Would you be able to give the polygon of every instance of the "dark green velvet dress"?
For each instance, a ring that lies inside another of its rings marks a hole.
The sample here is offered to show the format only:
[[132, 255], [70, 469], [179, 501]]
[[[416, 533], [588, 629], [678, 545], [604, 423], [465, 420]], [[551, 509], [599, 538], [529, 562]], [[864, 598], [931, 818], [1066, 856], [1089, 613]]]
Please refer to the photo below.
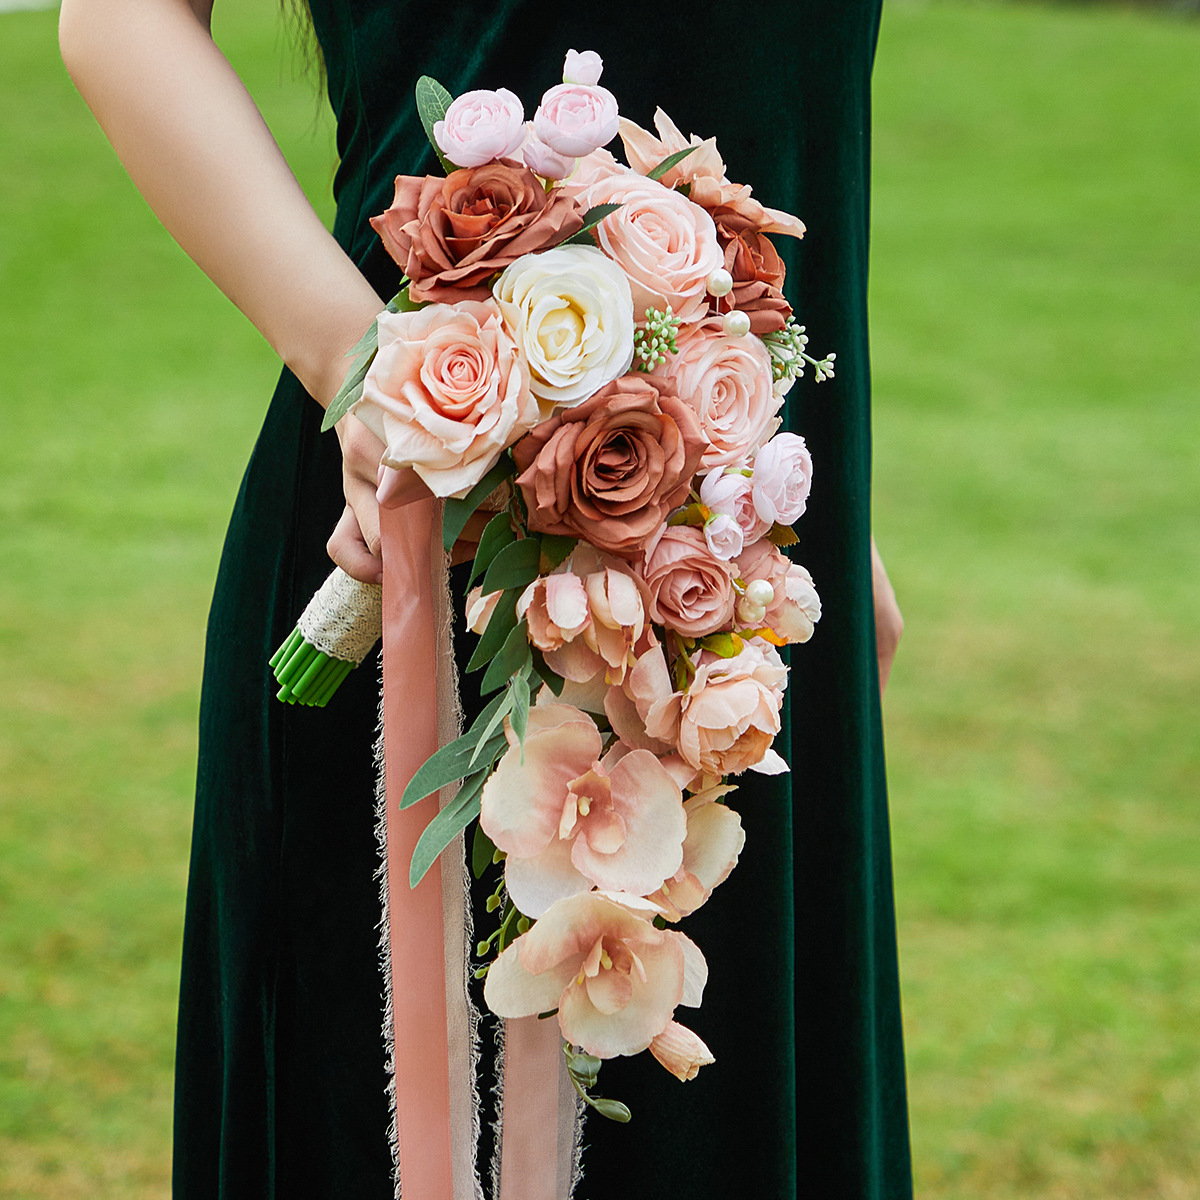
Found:
[[[793, 389], [788, 424], [807, 438], [817, 464], [814, 489], [796, 555], [814, 574], [826, 611], [813, 640], [793, 653], [788, 720], [777, 745], [794, 770], [774, 779], [748, 775], [734, 800], [747, 828], [746, 850], [729, 882], [683, 927], [706, 952], [711, 973], [703, 1007], [685, 1016], [718, 1058], [688, 1085], [672, 1079], [647, 1055], [604, 1065], [601, 1088], [634, 1108], [630, 1126], [590, 1120], [580, 1200], [725, 1199], [899, 1200], [911, 1191], [888, 829], [869, 573], [869, 390], [866, 315], [870, 76], [878, 19], [877, 0], [807, 0], [650, 6], [639, 0], [419, 4], [404, 0], [311, 0], [338, 123], [337, 235], [382, 296], [392, 295], [399, 275], [366, 222], [391, 202], [393, 175], [436, 169], [411, 101], [416, 76], [429, 72], [456, 94], [473, 87], [510, 87], [532, 111], [542, 91], [559, 80], [565, 49], [597, 49], [623, 113], [647, 127], [660, 103], [684, 130], [716, 135], [732, 179], [751, 183], [762, 202], [800, 215], [810, 232], [798, 249], [778, 238], [789, 262], [788, 294], [818, 347], [838, 351], [837, 380]], [[330, 568], [323, 546], [342, 508], [337, 440], [319, 434], [320, 410], [285, 372], [237, 499], [210, 617], [179, 1027], [174, 1190], [176, 1200], [385, 1200], [392, 1195], [384, 1066], [373, 804], [377, 671], [356, 670], [326, 711], [277, 704], [264, 663]]]

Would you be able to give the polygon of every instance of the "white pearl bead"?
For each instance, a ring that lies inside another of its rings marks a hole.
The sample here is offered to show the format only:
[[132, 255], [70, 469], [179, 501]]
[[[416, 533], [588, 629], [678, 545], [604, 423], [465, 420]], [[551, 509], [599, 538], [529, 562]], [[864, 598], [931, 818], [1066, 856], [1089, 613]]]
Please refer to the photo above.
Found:
[[744, 336], [750, 332], [750, 318], [746, 313], [735, 310], [725, 315], [723, 322], [724, 333], [731, 337], [739, 337]]
[[738, 601], [736, 607], [736, 616], [743, 628], [756, 626], [764, 619], [766, 610], [765, 606], [756, 604], [750, 601], [747, 596], [742, 596]]
[[717, 268], [708, 277], [706, 283], [708, 293], [715, 297], [723, 297], [729, 294], [733, 288], [733, 280], [731, 274], [723, 268]]
[[747, 585], [745, 594], [748, 600], [755, 604], [765, 608], [774, 602], [775, 595], [773, 586], [769, 581], [760, 579], [752, 581]]

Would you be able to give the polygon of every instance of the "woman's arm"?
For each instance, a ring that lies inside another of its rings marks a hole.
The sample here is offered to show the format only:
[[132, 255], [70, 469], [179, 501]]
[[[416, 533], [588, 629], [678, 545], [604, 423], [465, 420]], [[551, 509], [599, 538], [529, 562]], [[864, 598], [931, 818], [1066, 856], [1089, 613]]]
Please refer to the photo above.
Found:
[[[306, 388], [324, 407], [336, 395], [347, 365], [345, 356], [384, 304], [323, 225], [292, 174], [249, 94], [210, 36], [211, 0], [62, 0], [59, 42], [67, 69], [142, 194], [179, 244], [256, 326]], [[352, 574], [368, 580], [378, 578], [378, 521], [374, 494], [381, 445], [359, 421], [339, 422], [350, 516], [341, 521], [329, 548], [337, 561]]]
[[871, 545], [874, 603], [877, 651], [879, 666], [879, 679], [881, 691], [886, 687], [892, 665], [904, 627], [904, 623], [893, 588], [873, 537]]

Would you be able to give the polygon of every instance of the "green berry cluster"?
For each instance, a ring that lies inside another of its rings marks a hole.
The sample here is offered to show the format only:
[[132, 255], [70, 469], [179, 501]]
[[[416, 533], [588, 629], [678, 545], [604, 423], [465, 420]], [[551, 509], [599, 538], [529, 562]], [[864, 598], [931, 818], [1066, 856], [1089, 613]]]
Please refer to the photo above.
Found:
[[676, 337], [681, 324], [668, 305], [665, 312], [650, 307], [645, 311], [646, 325], [636, 330], [634, 336], [634, 355], [638, 370], [648, 373], [666, 362], [666, 354], [677, 352]]

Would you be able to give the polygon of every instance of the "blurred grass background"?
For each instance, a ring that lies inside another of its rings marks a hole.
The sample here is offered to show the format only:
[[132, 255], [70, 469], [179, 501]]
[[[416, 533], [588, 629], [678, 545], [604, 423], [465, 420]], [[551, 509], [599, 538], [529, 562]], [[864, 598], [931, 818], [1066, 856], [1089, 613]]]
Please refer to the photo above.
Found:
[[[1200, 24], [1157, 12], [891, 0], [877, 62], [872, 302], [876, 405], [876, 527], [909, 623], [886, 703], [917, 1191], [924, 1200], [1184, 1200], [1200, 1195], [1200, 635], [1194, 615], [1200, 575], [1200, 236]], [[168, 1193], [173, 1022], [204, 616], [227, 511], [278, 369], [268, 348], [171, 243], [136, 195], [58, 64], [51, 11], [0, 14], [0, 773], [0, 1198], [160, 1198]], [[324, 213], [334, 162], [328, 128], [269, 1], [216, 7], [218, 36], [258, 99], [301, 179]]]

